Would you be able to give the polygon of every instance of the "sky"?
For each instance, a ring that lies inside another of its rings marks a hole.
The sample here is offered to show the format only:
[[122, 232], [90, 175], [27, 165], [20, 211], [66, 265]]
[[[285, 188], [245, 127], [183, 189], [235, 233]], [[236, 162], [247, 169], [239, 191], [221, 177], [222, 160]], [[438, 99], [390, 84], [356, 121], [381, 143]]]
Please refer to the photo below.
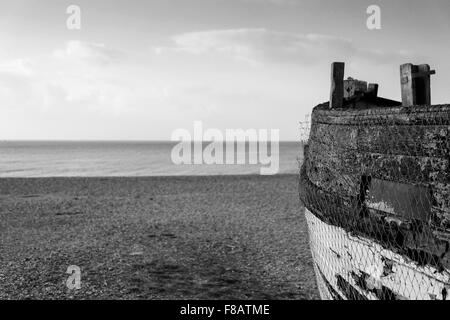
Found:
[[[193, 130], [194, 121], [203, 121], [203, 128], [230, 129], [279, 129], [281, 140], [298, 140], [301, 135], [299, 122], [318, 104], [328, 100], [330, 87], [330, 66], [333, 61], [346, 62], [346, 76], [380, 84], [379, 95], [400, 101], [399, 65], [403, 63], [427, 63], [438, 72], [432, 79], [432, 103], [449, 103], [450, 65], [450, 2], [446, 0], [417, 1], [413, 0], [380, 1], [350, 0], [175, 0], [16, 0], [0, 2], [0, 140], [169, 140], [176, 129]], [[381, 8], [381, 30], [368, 30], [366, 23], [369, 16], [366, 11], [371, 4]], [[67, 29], [67, 7], [77, 5], [81, 10], [81, 30]]]

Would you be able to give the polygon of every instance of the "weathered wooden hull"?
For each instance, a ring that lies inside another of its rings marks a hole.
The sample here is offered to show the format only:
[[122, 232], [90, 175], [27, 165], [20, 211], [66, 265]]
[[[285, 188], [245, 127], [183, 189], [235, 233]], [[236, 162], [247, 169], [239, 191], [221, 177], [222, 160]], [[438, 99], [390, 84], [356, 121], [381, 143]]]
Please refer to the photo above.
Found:
[[307, 220], [310, 238], [310, 243], [319, 290], [322, 299], [327, 300], [402, 300], [406, 299], [419, 300], [450, 300], [447, 293], [450, 277], [448, 273], [441, 273], [435, 268], [425, 266], [421, 267], [410, 260], [383, 247], [368, 238], [353, 236], [341, 228], [325, 223], [305, 208], [305, 215]]
[[317, 279], [322, 298], [327, 299], [434, 299], [447, 300], [450, 288], [450, 105], [403, 107], [399, 106], [381, 107], [369, 104], [329, 110], [328, 104], [320, 105], [313, 110], [310, 136], [300, 176], [300, 198], [305, 206]]

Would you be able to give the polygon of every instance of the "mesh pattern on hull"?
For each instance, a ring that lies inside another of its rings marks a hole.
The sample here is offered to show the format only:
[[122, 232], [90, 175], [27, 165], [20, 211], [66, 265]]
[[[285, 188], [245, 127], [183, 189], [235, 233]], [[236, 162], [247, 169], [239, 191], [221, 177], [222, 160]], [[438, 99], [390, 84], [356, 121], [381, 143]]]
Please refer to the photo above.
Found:
[[381, 299], [385, 300], [408, 299], [449, 299], [450, 279], [450, 105], [431, 106], [358, 108], [331, 110], [324, 104], [315, 108], [310, 122], [301, 122], [302, 138], [306, 141], [300, 175], [300, 198], [305, 206], [318, 285], [322, 299]]

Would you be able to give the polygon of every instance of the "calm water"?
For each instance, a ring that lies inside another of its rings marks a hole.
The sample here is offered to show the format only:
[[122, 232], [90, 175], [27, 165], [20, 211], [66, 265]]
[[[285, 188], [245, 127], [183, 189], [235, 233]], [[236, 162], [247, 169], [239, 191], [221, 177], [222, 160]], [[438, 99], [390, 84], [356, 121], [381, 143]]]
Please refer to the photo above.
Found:
[[[66, 176], [158, 176], [181, 175], [211, 175], [244, 174], [259, 174], [262, 165], [174, 165], [171, 159], [172, 148], [177, 143], [171, 142], [35, 142], [0, 142], [0, 177], [43, 177]], [[298, 159], [301, 149], [300, 143], [292, 142], [281, 142], [279, 149], [279, 173], [298, 173]], [[248, 161], [248, 144], [246, 155]]]

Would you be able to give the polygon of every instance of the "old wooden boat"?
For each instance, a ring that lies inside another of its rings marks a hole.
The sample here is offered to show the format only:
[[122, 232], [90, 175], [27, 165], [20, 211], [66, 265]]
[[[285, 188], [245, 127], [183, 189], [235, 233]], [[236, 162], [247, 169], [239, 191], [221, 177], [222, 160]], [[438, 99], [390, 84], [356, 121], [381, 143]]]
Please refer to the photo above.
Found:
[[344, 80], [344, 63], [333, 63], [332, 68], [330, 101], [316, 106], [312, 113], [309, 140], [305, 149], [305, 157], [300, 174], [300, 198], [304, 205], [309, 230], [311, 247], [320, 295], [324, 299], [426, 299], [448, 300], [450, 287], [450, 105], [431, 105], [430, 76], [433, 72], [428, 65], [405, 64], [400, 67], [401, 74], [402, 102], [380, 98], [377, 94], [378, 85], [352, 79]]

